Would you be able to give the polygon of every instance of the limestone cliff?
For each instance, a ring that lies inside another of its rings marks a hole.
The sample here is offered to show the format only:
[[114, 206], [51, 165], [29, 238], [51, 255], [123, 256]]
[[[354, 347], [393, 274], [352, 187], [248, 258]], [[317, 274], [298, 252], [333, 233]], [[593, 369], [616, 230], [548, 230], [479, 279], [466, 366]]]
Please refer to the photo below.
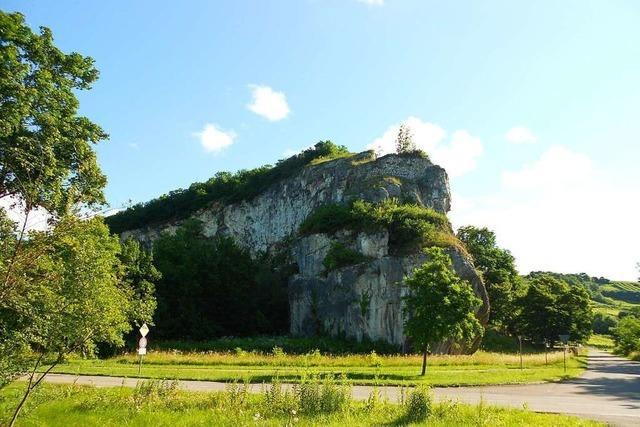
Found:
[[[298, 265], [298, 273], [290, 279], [289, 290], [291, 333], [296, 335], [323, 332], [359, 339], [384, 340], [397, 345], [405, 345], [402, 315], [403, 278], [426, 259], [421, 252], [399, 255], [389, 251], [389, 236], [387, 232], [367, 233], [342, 230], [331, 235], [317, 234], [302, 236], [297, 234], [303, 221], [318, 208], [329, 203], [344, 203], [360, 199], [376, 203], [389, 198], [408, 200], [445, 214], [450, 209], [450, 193], [446, 171], [420, 155], [389, 155], [377, 158], [372, 152], [363, 152], [354, 156], [308, 165], [295, 175], [275, 183], [265, 191], [249, 200], [227, 205], [216, 203], [193, 213], [190, 217], [202, 220], [204, 233], [207, 237], [228, 236], [254, 253], [279, 250], [289, 251], [292, 262]], [[450, 248], [449, 252], [459, 275], [472, 283], [476, 293], [485, 302], [476, 315], [485, 323], [488, 315], [488, 301], [485, 288], [468, 257], [458, 249]], [[364, 256], [364, 262], [327, 272], [322, 264], [333, 242], [339, 242]], [[173, 232], [183, 221], [172, 221], [123, 232], [121, 237], [133, 236], [149, 246], [162, 232]], [[438, 351], [461, 351], [450, 343], [443, 343]]]

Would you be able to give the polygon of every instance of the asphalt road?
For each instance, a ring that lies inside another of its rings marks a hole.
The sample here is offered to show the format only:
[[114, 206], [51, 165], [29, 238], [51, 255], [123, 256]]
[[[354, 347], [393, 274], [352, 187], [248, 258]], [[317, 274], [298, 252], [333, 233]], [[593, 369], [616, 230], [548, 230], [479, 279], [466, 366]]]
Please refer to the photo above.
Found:
[[[450, 400], [476, 404], [482, 400], [488, 404], [521, 408], [525, 407], [536, 412], [545, 412], [571, 414], [606, 422], [615, 426], [640, 426], [640, 363], [614, 356], [608, 353], [592, 349], [589, 353], [587, 370], [581, 377], [563, 382], [525, 385], [447, 388], [433, 388], [434, 394], [437, 400]], [[45, 380], [51, 383], [67, 383], [90, 384], [99, 387], [111, 387], [118, 386], [135, 387], [139, 379], [101, 376], [82, 376], [62, 374], [50, 374]], [[180, 381], [180, 388], [192, 391], [222, 391], [227, 387], [225, 383], [205, 381], [186, 381]], [[391, 401], [398, 401], [401, 391], [399, 387], [379, 387], [381, 394]], [[372, 392], [371, 386], [353, 386], [353, 395], [355, 399], [366, 400]], [[250, 390], [259, 393], [265, 386], [261, 384], [252, 384]]]

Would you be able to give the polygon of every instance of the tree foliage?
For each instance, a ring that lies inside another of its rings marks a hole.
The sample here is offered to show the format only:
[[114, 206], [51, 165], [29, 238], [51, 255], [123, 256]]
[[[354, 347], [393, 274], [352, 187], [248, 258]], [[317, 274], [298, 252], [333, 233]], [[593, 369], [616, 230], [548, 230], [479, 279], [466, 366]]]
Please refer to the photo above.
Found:
[[336, 145], [329, 141], [322, 141], [296, 155], [280, 161], [274, 166], [267, 165], [251, 170], [241, 170], [236, 173], [220, 172], [206, 182], [193, 183], [188, 189], [179, 189], [142, 204], [137, 204], [124, 211], [120, 212], [107, 218], [107, 222], [113, 232], [117, 233], [172, 219], [183, 219], [188, 217], [195, 211], [204, 207], [213, 202], [232, 203], [252, 198], [259, 194], [275, 183], [292, 176], [314, 160], [341, 157], [349, 153], [345, 147]]
[[99, 76], [92, 59], [76, 53], [65, 54], [54, 45], [51, 30], [42, 26], [38, 35], [26, 25], [22, 14], [0, 12], [0, 198], [14, 196], [24, 201], [28, 210], [39, 205], [52, 212], [63, 213], [69, 206], [79, 203], [104, 203], [102, 189], [107, 181], [97, 165], [96, 156], [90, 145], [108, 137], [105, 132], [87, 118], [77, 114], [79, 104], [74, 91], [89, 89]]
[[348, 205], [330, 204], [320, 207], [305, 219], [300, 228], [301, 234], [325, 233], [332, 234], [342, 229], [348, 229], [356, 231], [376, 232], [386, 229], [389, 233], [389, 248], [394, 253], [406, 253], [429, 246], [449, 247], [454, 246], [464, 249], [454, 235], [446, 215], [420, 205], [408, 203], [402, 203], [394, 199], [388, 199], [378, 203], [372, 203], [361, 200], [357, 200]]
[[633, 316], [627, 316], [623, 318], [613, 330], [614, 339], [616, 346], [616, 351], [622, 354], [627, 355], [633, 352], [640, 352], [640, 318]]
[[[42, 232], [32, 232], [12, 264], [12, 271], [3, 287], [0, 302], [0, 351], [0, 361], [23, 356], [26, 351], [36, 359], [26, 358], [31, 364], [31, 374], [22, 404], [47, 373], [69, 353], [76, 352], [92, 353], [98, 343], [122, 345], [124, 333], [131, 329], [131, 321], [150, 315], [149, 311], [153, 306], [151, 293], [141, 294], [134, 280], [121, 280], [130, 266], [123, 267], [120, 258], [120, 244], [118, 238], [111, 235], [101, 218], [82, 220], [72, 216], [63, 216], [54, 227]], [[3, 362], [0, 366], [6, 370], [1, 377], [7, 380], [23, 372], [27, 365], [7, 364]], [[3, 250], [0, 266], [6, 274], [6, 254]], [[36, 373], [41, 368], [44, 374], [37, 378]], [[134, 303], [134, 296], [143, 299]], [[3, 244], [12, 245], [3, 240]]]
[[167, 339], [187, 339], [200, 340], [232, 335], [239, 336], [280, 333], [285, 332], [288, 326], [288, 300], [286, 289], [288, 276], [292, 273], [283, 261], [263, 256], [254, 261], [248, 251], [239, 247], [229, 238], [208, 239], [203, 236], [201, 223], [195, 220], [189, 220], [173, 235], [163, 235], [154, 244], [154, 258], [162, 277], [156, 288], [158, 308], [155, 318], [155, 336]]
[[489, 297], [491, 309], [489, 322], [494, 325], [508, 330], [513, 326], [515, 309], [514, 303], [521, 289], [521, 280], [515, 266], [515, 260], [510, 252], [497, 246], [495, 233], [487, 228], [479, 228], [472, 226], [465, 226], [458, 230], [457, 236], [462, 241], [473, 258], [475, 266], [481, 273]]
[[452, 267], [451, 258], [440, 248], [434, 247], [426, 250], [429, 260], [420, 267], [414, 270], [412, 276], [405, 280], [409, 292], [404, 301], [405, 333], [410, 339], [414, 347], [421, 350], [425, 355], [430, 345], [450, 338], [462, 343], [471, 343], [475, 337], [482, 334], [483, 329], [475, 315], [475, 311], [482, 302], [474, 293], [472, 286], [466, 281], [457, 276]]
[[570, 287], [567, 283], [547, 275], [540, 275], [530, 280], [526, 294], [518, 302], [521, 311], [518, 321], [518, 331], [531, 340], [541, 343], [545, 341], [552, 342], [557, 341], [560, 334], [569, 334], [572, 341], [585, 342], [591, 334], [593, 315], [589, 293], [583, 286]]
[[416, 150], [416, 148], [411, 130], [406, 124], [400, 124], [399, 128], [395, 143], [396, 145], [396, 153], [401, 154], [410, 153]]

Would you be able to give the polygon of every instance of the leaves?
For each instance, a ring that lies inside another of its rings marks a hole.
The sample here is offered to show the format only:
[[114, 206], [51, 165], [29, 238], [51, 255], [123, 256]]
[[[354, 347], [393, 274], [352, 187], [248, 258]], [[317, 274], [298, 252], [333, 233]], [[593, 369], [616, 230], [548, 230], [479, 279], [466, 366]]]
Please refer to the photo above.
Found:
[[417, 349], [426, 349], [428, 345], [440, 342], [450, 338], [462, 343], [470, 343], [477, 335], [482, 334], [482, 327], [475, 316], [475, 311], [482, 302], [474, 293], [470, 284], [457, 276], [453, 270], [450, 257], [441, 248], [433, 247], [426, 250], [429, 260], [419, 268], [415, 269], [412, 276], [404, 280], [410, 292], [405, 298], [405, 332]]
[[518, 300], [521, 312], [517, 321], [519, 332], [534, 341], [541, 343], [545, 341], [554, 342], [558, 340], [558, 335], [568, 333], [572, 341], [584, 342], [591, 334], [593, 315], [589, 293], [583, 286], [570, 286], [566, 283], [547, 275], [539, 275], [530, 281], [526, 294]]
[[88, 90], [98, 77], [98, 71], [94, 68], [92, 59], [75, 53], [65, 54], [54, 45], [51, 30], [42, 27], [39, 34], [33, 33], [19, 13], [5, 13], [0, 10], [0, 198], [15, 195], [26, 202], [27, 210], [39, 206], [62, 215], [69, 207], [79, 203], [96, 204], [105, 202], [102, 190], [107, 180], [100, 171], [91, 145], [107, 138], [107, 134], [98, 126], [85, 117], [78, 116], [78, 103], [74, 90]]

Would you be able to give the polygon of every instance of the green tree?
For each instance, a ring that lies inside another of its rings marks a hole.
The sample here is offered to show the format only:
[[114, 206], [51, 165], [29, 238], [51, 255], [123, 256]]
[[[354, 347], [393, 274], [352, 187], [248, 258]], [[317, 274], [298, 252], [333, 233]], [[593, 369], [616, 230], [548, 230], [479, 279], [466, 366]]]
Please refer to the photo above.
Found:
[[[16, 409], [13, 419], [13, 424], [30, 393], [57, 364], [69, 353], [82, 350], [91, 354], [97, 343], [123, 344], [122, 335], [130, 329], [131, 301], [134, 291], [128, 284], [119, 280], [118, 275], [120, 264], [118, 257], [120, 246], [117, 237], [111, 235], [100, 217], [84, 221], [71, 216], [64, 216], [53, 229], [43, 232], [33, 232], [24, 246], [24, 256], [36, 259], [27, 269], [20, 270], [25, 280], [12, 282], [8, 300], [2, 300], [0, 324], [5, 325], [17, 322], [20, 326], [21, 337], [36, 356], [22, 401]], [[37, 375], [38, 370], [43, 370], [43, 374]]]
[[39, 34], [34, 33], [25, 22], [22, 14], [0, 12], [0, 198], [14, 196], [23, 201], [27, 212], [40, 205], [52, 212], [63, 213], [68, 207], [78, 203], [104, 203], [102, 189], [107, 181], [97, 165], [96, 156], [90, 145], [108, 137], [102, 129], [87, 118], [77, 114], [79, 104], [74, 91], [90, 89], [91, 85], [98, 77], [98, 72], [93, 65], [93, 59], [75, 53], [65, 54], [54, 45], [51, 30], [41, 26]]
[[402, 123], [399, 128], [395, 143], [396, 143], [396, 152], [399, 154], [412, 152], [416, 150], [415, 144], [413, 140], [413, 136], [409, 127]]
[[515, 266], [515, 260], [510, 252], [497, 246], [495, 233], [487, 228], [479, 228], [472, 226], [465, 226], [458, 230], [457, 236], [465, 245], [472, 256], [476, 267], [481, 273], [489, 298], [491, 309], [489, 323], [507, 330], [512, 329], [515, 312], [514, 302], [521, 288], [521, 280]]
[[598, 312], [594, 316], [592, 329], [594, 333], [599, 334], [610, 334], [612, 330], [616, 327], [618, 323], [618, 319], [616, 317]]
[[281, 333], [286, 331], [288, 320], [288, 299], [286, 289], [287, 279], [292, 272], [287, 270], [285, 261], [276, 262], [264, 255], [254, 260], [248, 251], [238, 246], [229, 238], [210, 239], [202, 236], [202, 224], [195, 220], [189, 220], [172, 235], [164, 234], [154, 243], [154, 256], [157, 267], [162, 274], [162, 279], [157, 283], [156, 290], [158, 309], [155, 318], [157, 336], [170, 339], [185, 339], [202, 340], [231, 335], [238, 336]]
[[422, 376], [426, 371], [426, 360], [430, 345], [449, 339], [453, 339], [459, 342], [470, 343], [474, 338], [482, 333], [483, 329], [475, 315], [475, 311], [482, 302], [474, 293], [470, 284], [456, 275], [452, 267], [451, 259], [442, 248], [434, 247], [426, 249], [428, 261], [414, 271], [411, 277], [406, 278], [405, 282], [409, 291], [404, 300], [405, 333], [410, 339], [414, 347], [423, 353]]
[[560, 334], [569, 334], [572, 341], [585, 342], [591, 334], [593, 315], [589, 293], [583, 286], [570, 287], [567, 283], [547, 275], [540, 275], [530, 280], [526, 294], [519, 299], [520, 313], [517, 326], [521, 334], [536, 342], [555, 342]]
[[620, 320], [617, 326], [613, 329], [613, 333], [616, 346], [616, 351], [622, 354], [627, 355], [632, 352], [636, 351], [640, 351], [640, 318], [633, 316], [627, 316]]
[[152, 253], [143, 249], [138, 241], [130, 237], [121, 244], [121, 251], [119, 257], [122, 267], [120, 274], [123, 285], [131, 289], [133, 293], [132, 298], [131, 311], [129, 317], [138, 328], [144, 323], [153, 324], [153, 315], [156, 309], [157, 303], [155, 297], [155, 284], [162, 278], [161, 274], [154, 265]]

